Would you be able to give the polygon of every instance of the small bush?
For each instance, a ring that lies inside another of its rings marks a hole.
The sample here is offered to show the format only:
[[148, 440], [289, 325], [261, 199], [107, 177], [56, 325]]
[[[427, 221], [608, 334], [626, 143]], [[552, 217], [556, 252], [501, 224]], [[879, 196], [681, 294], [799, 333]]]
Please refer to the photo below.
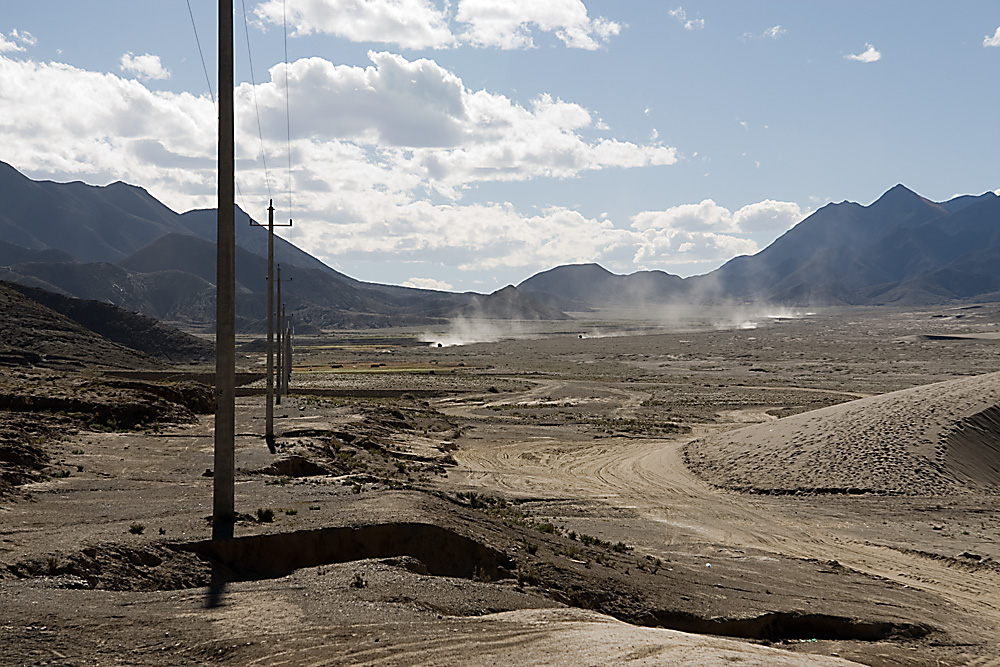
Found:
[[367, 582], [360, 573], [355, 573], [352, 581], [349, 585], [353, 588], [359, 588], [357, 589], [365, 588], [368, 584]]
[[272, 509], [268, 508], [258, 508], [256, 511], [256, 516], [258, 523], [268, 523], [273, 522], [274, 517], [274, 513]]
[[129, 534], [141, 535], [144, 531], [145, 527], [144, 524], [138, 523], [132, 523], [129, 529]]
[[287, 516], [292, 516], [297, 515], [298, 510], [293, 508], [288, 508], [284, 510], [284, 512]]

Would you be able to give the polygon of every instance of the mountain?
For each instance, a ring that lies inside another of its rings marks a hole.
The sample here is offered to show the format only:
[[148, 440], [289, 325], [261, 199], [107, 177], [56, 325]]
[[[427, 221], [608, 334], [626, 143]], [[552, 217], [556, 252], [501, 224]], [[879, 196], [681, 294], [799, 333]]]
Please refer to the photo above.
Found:
[[991, 192], [976, 196], [962, 196], [940, 203], [931, 201], [898, 184], [869, 206], [848, 202], [825, 205], [755, 255], [736, 257], [709, 274], [683, 279], [660, 272], [639, 272], [624, 276], [613, 274], [595, 264], [561, 266], [535, 275], [518, 285], [519, 290], [545, 303], [571, 312], [596, 307], [678, 301], [696, 303], [736, 301], [763, 301], [792, 305], [914, 305], [996, 298], [1000, 288], [1000, 197]]
[[649, 303], [680, 302], [689, 298], [687, 284], [680, 277], [660, 271], [646, 271], [625, 275], [617, 275], [596, 264], [565, 265], [539, 273], [522, 282], [517, 286], [518, 290], [554, 308], [571, 311], [584, 311], [594, 307], [625, 304], [638, 305]]
[[483, 296], [475, 296], [472, 302], [458, 311], [459, 316], [472, 319], [538, 320], [558, 320], [571, 319], [566, 314], [557, 309], [536, 301], [529, 296], [525, 297], [516, 287], [509, 285], [491, 294]]
[[[101, 301], [190, 328], [211, 329], [215, 318], [215, 279], [217, 219], [215, 210], [196, 210], [180, 214], [169, 209], [143, 189], [118, 182], [104, 187], [32, 180], [0, 162], [0, 234], [0, 279], [83, 299]], [[523, 318], [565, 316], [514, 291], [502, 308], [499, 300], [472, 293], [460, 294], [361, 282], [335, 270], [275, 234], [273, 255], [283, 271], [284, 300], [298, 323], [317, 328], [360, 328], [438, 323], [485, 307], [484, 312]], [[237, 208], [236, 225], [237, 328], [246, 333], [265, 330], [267, 233], [266, 228], [252, 224], [250, 216]]]
[[868, 207], [846, 202], [824, 206], [755, 255], [735, 258], [711, 273], [690, 279], [694, 286], [733, 298], [754, 299], [800, 304], [848, 303], [876, 305], [886, 303], [932, 303], [971, 298], [997, 290], [1000, 266], [991, 260], [1000, 252], [1000, 198], [991, 192], [977, 197], [961, 197], [942, 203], [932, 202], [898, 184]]

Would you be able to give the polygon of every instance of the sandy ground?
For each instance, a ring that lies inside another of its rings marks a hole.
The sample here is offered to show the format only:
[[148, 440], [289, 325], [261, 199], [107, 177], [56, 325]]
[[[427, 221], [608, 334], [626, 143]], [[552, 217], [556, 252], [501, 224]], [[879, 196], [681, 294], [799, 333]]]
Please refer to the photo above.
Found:
[[[239, 399], [237, 509], [244, 514], [230, 556], [216, 555], [215, 570], [194, 552], [210, 537], [212, 444], [211, 419], [158, 432], [80, 432], [48, 445], [55, 467], [73, 474], [38, 482], [1, 501], [0, 664], [251, 664], [834, 665], [1000, 665], [1000, 556], [993, 418], [1000, 376], [982, 373], [998, 366], [997, 307], [963, 309], [828, 311], [792, 320], [745, 313], [721, 328], [672, 333], [599, 321], [556, 328], [532, 337], [442, 348], [415, 344], [413, 331], [341, 343], [335, 338], [302, 342], [294, 385], [335, 391], [335, 396], [290, 396], [276, 412], [277, 453], [263, 445], [262, 404], [253, 396]], [[272, 522], [253, 521], [257, 508], [273, 510]]]

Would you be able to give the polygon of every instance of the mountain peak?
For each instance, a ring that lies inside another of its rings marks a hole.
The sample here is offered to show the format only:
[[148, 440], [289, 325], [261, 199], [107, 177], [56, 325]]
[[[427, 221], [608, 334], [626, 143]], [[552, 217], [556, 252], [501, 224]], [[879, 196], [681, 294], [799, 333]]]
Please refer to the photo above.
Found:
[[891, 205], [910, 204], [927, 200], [902, 184], [898, 184], [888, 190], [878, 199], [871, 206], [890, 204]]

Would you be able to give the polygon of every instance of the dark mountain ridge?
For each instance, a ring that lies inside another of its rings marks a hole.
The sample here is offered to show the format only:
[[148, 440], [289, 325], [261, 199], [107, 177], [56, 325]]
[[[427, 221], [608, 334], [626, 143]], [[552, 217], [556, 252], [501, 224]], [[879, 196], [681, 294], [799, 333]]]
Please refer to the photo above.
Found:
[[[453, 317], [487, 317], [521, 319], [559, 319], [569, 312], [619, 305], [766, 301], [788, 305], [879, 304], [927, 304], [988, 298], [1000, 291], [1000, 197], [993, 193], [960, 196], [944, 202], [931, 201], [898, 184], [868, 206], [846, 201], [825, 205], [755, 255], [735, 257], [713, 272], [684, 279], [658, 270], [617, 276], [595, 263], [555, 267], [491, 295], [457, 293], [366, 283], [341, 274], [279, 236], [274, 239], [275, 259], [282, 267], [284, 296], [297, 321], [318, 328], [358, 328], [439, 323]], [[204, 328], [214, 323], [216, 213], [212, 209], [175, 213], [140, 188], [117, 182], [105, 187], [31, 180], [0, 162], [0, 232], [0, 279], [112, 304], [185, 326]], [[267, 232], [237, 208], [237, 317], [241, 331], [263, 331]]]
[[[0, 278], [68, 296], [105, 302], [187, 327], [202, 329], [211, 327], [215, 317], [215, 278], [217, 218], [215, 210], [194, 210], [178, 215], [142, 189], [121, 183], [101, 187], [82, 184], [34, 181], [0, 162], [0, 197], [4, 202], [0, 231], [7, 240], [0, 245]], [[321, 328], [357, 328], [438, 323], [479, 309], [494, 316], [527, 319], [564, 316], [514, 291], [501, 302], [486, 295], [441, 292], [361, 282], [336, 271], [276, 234], [274, 238], [274, 259], [283, 269], [285, 303], [298, 322]], [[237, 208], [236, 228], [237, 318], [240, 331], [264, 331], [268, 236], [266, 228], [252, 224], [250, 216]]]

